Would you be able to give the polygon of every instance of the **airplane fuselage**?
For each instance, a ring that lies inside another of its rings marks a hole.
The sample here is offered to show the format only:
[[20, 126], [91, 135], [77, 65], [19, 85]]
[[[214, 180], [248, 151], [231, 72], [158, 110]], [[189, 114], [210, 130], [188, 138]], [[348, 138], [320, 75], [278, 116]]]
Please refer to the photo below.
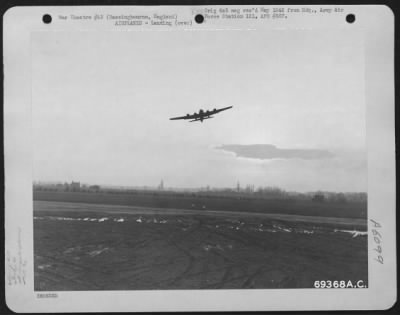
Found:
[[215, 112], [211, 111], [208, 111], [210, 110], [205, 111], [202, 109], [200, 109], [199, 112], [199, 119], [202, 123], [204, 119], [211, 118], [210, 116]]
[[204, 116], [204, 112], [201, 108], [199, 111], [200, 121], [203, 122]]

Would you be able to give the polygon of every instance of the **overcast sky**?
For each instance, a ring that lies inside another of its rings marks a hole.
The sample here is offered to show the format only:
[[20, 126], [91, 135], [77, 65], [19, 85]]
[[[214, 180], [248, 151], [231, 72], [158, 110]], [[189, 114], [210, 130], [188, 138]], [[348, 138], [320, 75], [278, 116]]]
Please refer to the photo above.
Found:
[[[145, 185], [156, 186], [163, 179], [166, 187], [196, 187], [209, 185], [215, 187], [234, 187], [238, 181], [243, 185], [274, 186], [297, 191], [327, 190], [334, 191], [366, 191], [366, 158], [363, 41], [351, 32], [341, 36], [334, 32], [304, 31], [225, 31], [213, 32], [207, 31], [121, 32], [84, 32], [78, 33], [48, 32], [34, 33], [32, 40], [32, 90], [34, 154], [34, 180], [79, 181], [89, 183], [137, 186]], [[274, 152], [306, 152], [302, 150], [321, 150], [327, 154], [305, 159], [301, 157], [259, 158], [245, 157], [216, 148], [225, 145], [247, 145], [264, 144], [275, 146]], [[234, 107], [203, 122], [169, 121], [172, 117], [225, 106]]]

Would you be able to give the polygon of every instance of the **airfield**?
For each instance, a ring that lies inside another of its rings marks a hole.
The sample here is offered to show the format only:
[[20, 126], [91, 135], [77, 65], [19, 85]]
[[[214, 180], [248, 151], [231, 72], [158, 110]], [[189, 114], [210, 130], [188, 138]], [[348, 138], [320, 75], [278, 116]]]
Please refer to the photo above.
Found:
[[312, 288], [315, 280], [350, 280], [354, 283], [360, 280], [368, 284], [367, 243], [366, 217], [313, 215], [304, 215], [304, 211], [291, 213], [281, 213], [278, 207], [269, 211], [234, 211], [211, 209], [166, 208], [143, 206], [34, 200], [34, 250], [35, 290], [41, 291], [84, 290], [145, 290], [168, 289], [236, 289], [299, 288]]

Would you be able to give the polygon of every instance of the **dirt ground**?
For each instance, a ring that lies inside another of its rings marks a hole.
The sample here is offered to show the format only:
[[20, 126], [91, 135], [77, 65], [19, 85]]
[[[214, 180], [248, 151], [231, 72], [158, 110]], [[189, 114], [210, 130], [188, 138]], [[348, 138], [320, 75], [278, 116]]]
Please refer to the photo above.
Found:
[[234, 289], [257, 288], [312, 288], [315, 280], [350, 280], [355, 283], [360, 280], [368, 284], [366, 220], [358, 219], [335, 219], [282, 215], [238, 213], [231, 215], [225, 212], [168, 211], [130, 207], [93, 205], [39, 201], [34, 201], [34, 212], [35, 290], [139, 290], [162, 289]]

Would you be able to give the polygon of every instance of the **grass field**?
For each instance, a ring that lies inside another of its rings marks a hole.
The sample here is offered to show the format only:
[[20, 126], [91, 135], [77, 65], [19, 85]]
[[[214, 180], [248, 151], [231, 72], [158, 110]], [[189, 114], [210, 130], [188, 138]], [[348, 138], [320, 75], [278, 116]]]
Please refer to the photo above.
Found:
[[148, 194], [118, 194], [96, 193], [68, 192], [57, 192], [35, 191], [33, 196], [35, 200], [65, 202], [90, 203], [108, 205], [118, 205], [135, 206], [155, 208], [195, 209], [225, 211], [231, 211], [291, 214], [316, 216], [350, 218], [367, 218], [367, 206], [366, 202], [351, 202], [345, 203], [323, 202], [314, 202], [310, 200], [280, 199], [260, 199], [254, 198], [242, 199], [232, 196], [228, 198], [219, 197], [183, 196]]
[[[195, 210], [163, 209], [114, 205], [48, 201], [34, 201], [34, 228], [35, 290], [129, 290], [174, 289], [243, 289], [266, 288], [312, 288], [315, 280], [350, 280], [354, 283], [361, 279], [367, 285], [368, 280], [366, 219], [294, 215], [254, 213], [249, 211], [239, 211], [240, 207], [236, 207], [236, 212]], [[300, 209], [292, 209], [296, 214]]]

